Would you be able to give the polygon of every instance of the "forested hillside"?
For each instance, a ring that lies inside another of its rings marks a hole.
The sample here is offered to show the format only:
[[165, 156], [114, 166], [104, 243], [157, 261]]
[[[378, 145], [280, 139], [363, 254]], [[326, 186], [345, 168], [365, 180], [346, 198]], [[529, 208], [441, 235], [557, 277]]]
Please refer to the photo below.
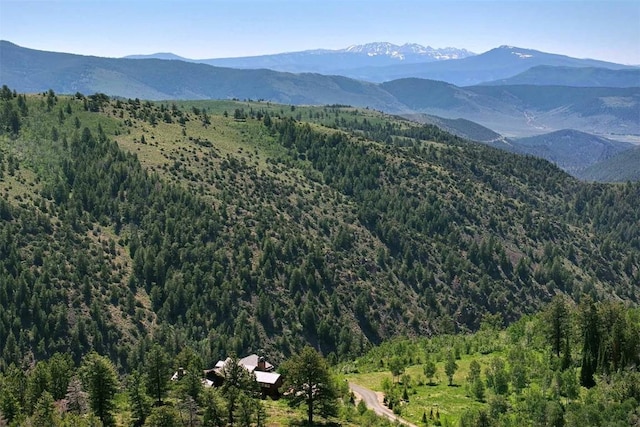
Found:
[[640, 184], [592, 185], [580, 183], [545, 161], [509, 154], [453, 137], [432, 126], [422, 126], [371, 111], [342, 107], [287, 107], [265, 103], [208, 101], [164, 103], [114, 99], [101, 95], [16, 94], [6, 87], [1, 92], [0, 313], [1, 371], [13, 363], [21, 367], [59, 352], [69, 352], [76, 364], [91, 350], [107, 356], [126, 373], [139, 366], [153, 339], [174, 356], [188, 343], [208, 366], [232, 353], [264, 352], [277, 363], [309, 343], [333, 361], [351, 358], [383, 340], [399, 335], [420, 335], [476, 329], [485, 313], [500, 313], [508, 322], [539, 309], [557, 293], [638, 303], [640, 278]]

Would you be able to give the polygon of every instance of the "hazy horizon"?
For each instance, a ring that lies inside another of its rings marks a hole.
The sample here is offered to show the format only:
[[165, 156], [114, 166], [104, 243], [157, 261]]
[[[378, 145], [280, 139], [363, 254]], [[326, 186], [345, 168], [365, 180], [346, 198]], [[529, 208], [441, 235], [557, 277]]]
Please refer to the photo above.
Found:
[[342, 1], [280, 0], [150, 1], [0, 0], [0, 39], [33, 49], [108, 57], [170, 53], [190, 59], [241, 57], [319, 49], [341, 49], [353, 45], [375, 42], [414, 43], [435, 48], [453, 47], [481, 54], [503, 44], [581, 58], [588, 58], [633, 65], [640, 65], [640, 2], [622, 1], [467, 0], [463, 1], [361, 0]]

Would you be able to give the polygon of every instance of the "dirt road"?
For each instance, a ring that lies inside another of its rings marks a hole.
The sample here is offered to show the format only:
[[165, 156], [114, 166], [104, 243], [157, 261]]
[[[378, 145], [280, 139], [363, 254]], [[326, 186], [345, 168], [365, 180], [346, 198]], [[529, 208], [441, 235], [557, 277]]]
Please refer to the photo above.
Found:
[[354, 383], [349, 382], [349, 388], [356, 396], [364, 401], [367, 407], [374, 411], [377, 415], [383, 416], [393, 421], [397, 421], [409, 427], [417, 427], [417, 426], [397, 416], [382, 403], [382, 394], [378, 393]]

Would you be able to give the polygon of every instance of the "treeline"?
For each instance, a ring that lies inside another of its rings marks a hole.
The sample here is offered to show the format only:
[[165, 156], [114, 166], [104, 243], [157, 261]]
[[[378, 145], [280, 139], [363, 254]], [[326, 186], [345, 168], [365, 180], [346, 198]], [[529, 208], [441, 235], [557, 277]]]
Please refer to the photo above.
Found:
[[[256, 374], [241, 364], [234, 354], [226, 359], [217, 374], [222, 382], [214, 386], [203, 377], [202, 359], [192, 348], [186, 347], [173, 359], [161, 346], [153, 345], [145, 356], [141, 371], [135, 370], [124, 376], [119, 376], [115, 367], [109, 359], [93, 351], [85, 355], [77, 367], [68, 355], [56, 353], [48, 360], [38, 361], [26, 371], [12, 364], [4, 373], [0, 373], [0, 425], [61, 427], [118, 426], [172, 427], [185, 426], [221, 427], [225, 426], [260, 427], [271, 425], [269, 418], [276, 408], [277, 423], [303, 424], [298, 419], [306, 419], [309, 426], [319, 417], [355, 426], [391, 426], [390, 421], [380, 418], [361, 404], [357, 408], [346, 382], [331, 372], [325, 359], [315, 350], [308, 346], [285, 362], [279, 369], [284, 375], [284, 383], [280, 385], [282, 394], [265, 393], [257, 379]], [[283, 420], [279, 411], [283, 410], [282, 401], [293, 410]]]
[[[174, 358], [170, 358], [166, 351], [158, 345], [153, 345], [145, 356], [141, 371], [134, 370], [125, 376], [119, 375], [114, 364], [106, 357], [94, 352], [87, 353], [77, 366], [68, 354], [55, 353], [50, 359], [38, 361], [26, 371], [12, 364], [0, 376], [0, 425], [61, 427], [66, 426], [137, 426], [160, 427], [194, 426], [217, 427], [238, 425], [262, 427], [268, 424], [267, 403], [254, 374], [241, 365], [237, 357], [229, 356], [219, 374], [225, 379], [220, 386], [212, 387], [203, 379], [202, 360], [190, 347], [186, 347]], [[345, 383], [341, 383], [329, 370], [325, 360], [313, 348], [307, 347], [300, 354], [287, 361], [281, 369], [287, 374], [285, 388], [299, 391], [287, 394], [286, 401], [292, 408], [305, 407], [309, 423], [316, 416], [336, 418], [342, 412], [341, 419], [348, 420], [359, 419], [369, 424], [388, 425], [369, 413], [356, 413]], [[306, 388], [310, 383], [314, 388], [313, 396], [307, 395]], [[300, 415], [294, 413], [292, 420]]]

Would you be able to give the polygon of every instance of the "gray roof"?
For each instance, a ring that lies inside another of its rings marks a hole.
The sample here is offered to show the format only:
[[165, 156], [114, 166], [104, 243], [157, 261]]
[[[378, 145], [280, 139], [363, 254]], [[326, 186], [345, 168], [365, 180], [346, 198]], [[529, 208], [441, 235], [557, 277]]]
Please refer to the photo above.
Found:
[[[245, 368], [251, 372], [255, 370], [259, 363], [261, 357], [255, 354], [250, 355], [245, 357], [239, 360], [239, 364], [243, 365]], [[264, 370], [268, 372], [273, 370], [274, 366], [262, 358], [265, 364]]]
[[271, 372], [266, 372], [256, 371], [254, 372], [256, 379], [256, 381], [261, 384], [265, 384], [272, 385], [276, 384], [279, 379], [280, 379], [281, 375], [277, 373]]

